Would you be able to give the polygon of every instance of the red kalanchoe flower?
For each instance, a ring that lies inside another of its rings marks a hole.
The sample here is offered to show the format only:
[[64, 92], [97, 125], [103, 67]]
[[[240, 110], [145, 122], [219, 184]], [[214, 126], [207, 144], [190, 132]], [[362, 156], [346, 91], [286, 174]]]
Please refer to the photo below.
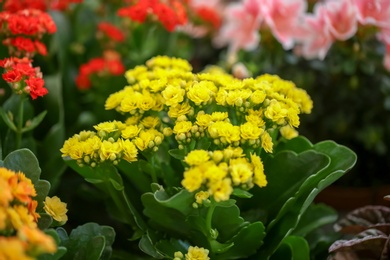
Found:
[[45, 11], [47, 8], [47, 1], [45, 0], [6, 0], [4, 3], [3, 8], [5, 11], [14, 12], [20, 11], [20, 10], [29, 8], [33, 9], [37, 9], [43, 11]]
[[79, 73], [75, 80], [76, 86], [81, 90], [89, 89], [92, 85], [90, 78], [91, 75], [104, 76], [111, 75], [115, 76], [122, 75], [126, 69], [120, 59], [120, 55], [114, 51], [106, 50], [103, 55], [103, 57], [94, 58], [85, 64], [80, 66]]
[[195, 11], [198, 16], [203, 20], [210, 23], [214, 29], [218, 30], [222, 23], [222, 19], [220, 15], [214, 10], [210, 8], [206, 7], [200, 7], [195, 10]]
[[98, 30], [103, 33], [110, 39], [117, 42], [122, 42], [125, 40], [125, 36], [124, 34], [119, 28], [112, 24], [107, 22], [100, 22], [98, 25]]
[[2, 41], [3, 44], [9, 47], [9, 53], [14, 56], [27, 56], [31, 57], [37, 53], [45, 56], [47, 53], [46, 47], [40, 40], [44, 34], [53, 34], [56, 30], [56, 25], [50, 15], [37, 9], [24, 9], [14, 13], [6, 12], [0, 12], [0, 31], [8, 37]]
[[0, 66], [6, 69], [2, 75], [3, 79], [10, 84], [14, 92], [18, 94], [27, 93], [34, 99], [38, 98], [36, 97], [47, 95], [48, 91], [44, 86], [44, 81], [41, 73], [39, 67], [33, 67], [30, 59], [26, 58], [18, 59], [20, 58], [13, 57], [0, 60]]
[[24, 75], [19, 71], [17, 70], [10, 70], [2, 74], [2, 78], [7, 82], [11, 83], [15, 83], [21, 81]]
[[44, 87], [44, 80], [41, 78], [30, 78], [26, 80], [25, 79], [26, 87], [26, 92], [29, 93], [32, 98], [32, 99], [36, 99], [37, 97], [41, 97], [47, 94], [48, 92], [49, 91], [45, 88]]
[[149, 14], [154, 15], [162, 24], [168, 31], [172, 31], [177, 27], [175, 26], [184, 25], [187, 21], [187, 17], [184, 6], [180, 1], [174, 0], [169, 1], [169, 4], [167, 4], [158, 0], [140, 0], [134, 6], [120, 8], [117, 13], [119, 17], [127, 17], [134, 21], [138, 22], [143, 23]]

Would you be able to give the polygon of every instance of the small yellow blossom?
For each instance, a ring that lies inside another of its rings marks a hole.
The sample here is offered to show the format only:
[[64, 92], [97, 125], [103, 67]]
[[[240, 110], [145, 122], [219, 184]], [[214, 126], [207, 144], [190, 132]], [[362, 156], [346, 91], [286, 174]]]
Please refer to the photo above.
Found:
[[46, 197], [44, 202], [44, 206], [43, 208], [47, 214], [49, 214], [53, 219], [62, 224], [66, 222], [68, 218], [66, 214], [68, 210], [67, 209], [67, 204], [63, 202], [56, 196], [55, 196], [51, 198], [50, 197]]
[[168, 85], [162, 92], [162, 95], [165, 100], [165, 105], [170, 106], [174, 106], [178, 104], [184, 100], [185, 90], [179, 86], [172, 85]]
[[138, 136], [139, 133], [141, 129], [136, 125], [128, 125], [121, 133], [122, 137], [126, 139], [130, 139], [135, 137]]
[[195, 151], [191, 151], [184, 159], [184, 160], [188, 165], [193, 166], [199, 165], [203, 163], [208, 161], [210, 158], [209, 153], [205, 150], [193, 150]]
[[205, 249], [201, 247], [200, 248], [196, 246], [195, 247], [191, 246], [190, 246], [188, 250], [187, 254], [185, 254], [185, 260], [210, 260], [209, 256], [208, 258], [209, 250]]
[[272, 138], [268, 132], [264, 132], [261, 136], [261, 145], [264, 150], [269, 153], [272, 153], [273, 149], [273, 143]]
[[204, 200], [207, 200], [208, 199], [210, 195], [208, 191], [200, 191], [195, 194], [195, 199], [197, 204], [202, 204]]
[[198, 168], [190, 168], [184, 172], [184, 178], [181, 183], [185, 189], [186, 188], [189, 192], [192, 192], [200, 188], [203, 182], [203, 175], [202, 171]]
[[285, 138], [288, 139], [288, 140], [298, 136], [298, 131], [296, 130], [292, 127], [290, 125], [286, 125], [286, 126], [281, 127], [279, 131], [280, 131], [281, 135]]
[[228, 200], [233, 190], [231, 183], [231, 179], [230, 178], [226, 178], [218, 181], [213, 181], [208, 183], [209, 190], [208, 190], [213, 197], [217, 202], [224, 201]]
[[246, 158], [236, 158], [238, 159], [234, 159], [230, 160], [229, 165], [229, 171], [234, 185], [238, 186], [238, 185], [247, 183], [251, 180], [253, 173], [252, 169], [252, 165], [248, 162]]
[[253, 165], [254, 169], [254, 174], [253, 183], [260, 187], [265, 187], [267, 184], [266, 175], [265, 177], [264, 171], [264, 167], [260, 157], [255, 154], [251, 154], [251, 161]]

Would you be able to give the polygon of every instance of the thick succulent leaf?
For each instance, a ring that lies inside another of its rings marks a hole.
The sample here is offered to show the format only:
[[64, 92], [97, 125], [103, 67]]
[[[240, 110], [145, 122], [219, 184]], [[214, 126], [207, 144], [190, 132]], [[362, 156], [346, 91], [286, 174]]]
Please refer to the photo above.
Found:
[[110, 203], [113, 203], [122, 215], [122, 221], [125, 223], [130, 224], [135, 231], [139, 228], [142, 230], [146, 230], [146, 225], [143, 220], [141, 214], [137, 210], [128, 197], [124, 189], [123, 180], [116, 167], [109, 163], [103, 163], [99, 165], [94, 168], [87, 166], [80, 167], [75, 160], [68, 158], [63, 159], [69, 166], [83, 177], [87, 181], [93, 184], [100, 189], [110, 196], [112, 200]]
[[368, 229], [356, 235], [353, 239], [347, 240], [337, 240], [330, 246], [329, 251], [331, 253], [335, 253], [339, 251], [353, 251], [359, 258], [357, 259], [381, 259], [382, 252], [388, 240], [388, 236], [384, 233], [378, 230], [374, 229]]
[[324, 204], [311, 204], [302, 216], [299, 221], [299, 223], [292, 233], [293, 235], [300, 236], [305, 236], [311, 232], [325, 225], [334, 223], [338, 219], [338, 215], [337, 211], [330, 207]]
[[141, 200], [144, 206], [144, 215], [148, 217], [151, 225], [159, 227], [168, 232], [172, 232], [176, 234], [180, 234], [184, 236], [188, 233], [191, 227], [186, 221], [186, 216], [192, 209], [192, 204], [194, 200], [193, 196], [194, 195], [183, 189], [178, 193], [170, 197], [165, 191], [157, 191], [154, 193], [149, 192], [142, 195]]
[[92, 259], [109, 259], [111, 255], [112, 249], [112, 245], [114, 241], [115, 237], [115, 232], [113, 228], [108, 226], [101, 226], [95, 223], [87, 223], [72, 230], [72, 231], [67, 239], [61, 241], [61, 245], [69, 249], [63, 259]]
[[288, 199], [294, 196], [305, 181], [311, 176], [318, 172], [329, 164], [329, 159], [327, 156], [311, 150], [299, 154], [289, 151], [285, 151], [275, 154], [275, 156], [266, 158], [264, 162], [264, 168], [268, 183], [266, 187], [262, 188], [255, 188], [251, 190], [254, 196], [251, 199], [247, 200], [245, 205], [252, 207], [257, 205], [268, 212], [269, 219], [274, 219]]
[[271, 257], [270, 259], [274, 259], [276, 260], [281, 259], [302, 260], [309, 260], [310, 258], [310, 251], [309, 246], [305, 238], [298, 236], [286, 236], [288, 237], [284, 238], [280, 246], [277, 250]]
[[313, 145], [306, 137], [302, 136], [298, 136], [294, 138], [287, 141], [281, 142], [275, 147], [274, 154], [278, 153], [279, 152], [289, 150], [289, 151], [293, 151], [297, 153], [300, 153], [310, 149], [312, 149]]
[[225, 244], [233, 244], [226, 251], [211, 258], [214, 259], [218, 259], [222, 260], [227, 259], [244, 259], [254, 254], [258, 248], [262, 245], [264, 236], [265, 238], [265, 229], [264, 225], [260, 222], [256, 222], [248, 225], [240, 229], [238, 233]]
[[[317, 160], [311, 160], [305, 157], [305, 161], [309, 164], [294, 169], [295, 164], [300, 161], [294, 160], [294, 156], [288, 159], [292, 161], [277, 161], [278, 157], [287, 152], [280, 152], [273, 157], [268, 157], [264, 164], [267, 170], [267, 165], [274, 165], [276, 162], [286, 167], [291, 176], [298, 174], [305, 176], [304, 180], [300, 182], [295, 194], [291, 194], [282, 207], [279, 208], [277, 215], [267, 226], [267, 234], [263, 248], [260, 252], [262, 259], [267, 259], [278, 247], [283, 238], [292, 232], [297, 225], [302, 215], [318, 194], [318, 193], [338, 179], [356, 163], [356, 154], [346, 147], [337, 144], [331, 141], [325, 141], [313, 146], [313, 149], [303, 152], [296, 156], [298, 159], [301, 156], [308, 156], [317, 157]], [[279, 182], [285, 181], [291, 183], [291, 177], [285, 175], [279, 170], [280, 177]], [[312, 171], [311, 167], [322, 161], [322, 167], [317, 167], [315, 171]], [[277, 167], [274, 167], [271, 172], [274, 172]], [[278, 195], [275, 195], [271, 198], [275, 198]], [[294, 172], [289, 172], [292, 168]]]
[[380, 230], [388, 235], [390, 234], [390, 208], [384, 206], [378, 205], [369, 205], [357, 209], [349, 213], [339, 220], [334, 224], [334, 229], [338, 232], [356, 234], [370, 228], [375, 228]]
[[26, 177], [30, 178], [34, 186], [38, 181], [40, 177], [41, 171], [38, 160], [34, 154], [28, 149], [24, 148], [22, 149], [16, 150], [8, 154], [4, 160], [4, 167], [11, 170], [16, 171], [20, 171], [24, 173]]

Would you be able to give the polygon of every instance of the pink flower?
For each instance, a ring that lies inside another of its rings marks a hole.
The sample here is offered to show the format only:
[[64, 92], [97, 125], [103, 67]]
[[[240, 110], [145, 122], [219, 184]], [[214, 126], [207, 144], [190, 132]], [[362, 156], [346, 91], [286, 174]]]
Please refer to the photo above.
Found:
[[261, 0], [245, 0], [241, 2], [233, 4], [227, 7], [225, 15], [226, 20], [214, 40], [214, 44], [221, 46], [228, 44], [230, 53], [236, 53], [239, 49], [252, 50], [258, 46], [260, 39], [259, 31], [262, 20], [262, 16], [260, 7], [263, 1]]
[[357, 17], [359, 22], [364, 25], [371, 24], [380, 27], [390, 27], [390, 0], [353, 0], [357, 10]]
[[344, 41], [352, 37], [356, 33], [358, 25], [357, 20], [357, 15], [355, 7], [351, 1], [352, 0], [329, 0], [324, 3], [324, 7], [326, 11], [325, 14], [325, 20], [328, 27], [327, 27], [331, 34], [338, 40]]
[[261, 5], [262, 11], [265, 21], [267, 25], [271, 30], [276, 39], [283, 45], [284, 49], [292, 49], [294, 42], [294, 36], [296, 33], [299, 24], [302, 23], [302, 20], [307, 8], [307, 4], [305, 0], [264, 0]]
[[318, 3], [314, 8], [314, 14], [307, 14], [300, 30], [297, 34], [296, 40], [299, 44], [295, 50], [297, 54], [302, 56], [307, 59], [313, 59], [315, 58], [324, 59], [327, 53], [334, 41], [334, 38], [331, 34], [328, 28], [327, 21], [327, 11], [324, 5]]

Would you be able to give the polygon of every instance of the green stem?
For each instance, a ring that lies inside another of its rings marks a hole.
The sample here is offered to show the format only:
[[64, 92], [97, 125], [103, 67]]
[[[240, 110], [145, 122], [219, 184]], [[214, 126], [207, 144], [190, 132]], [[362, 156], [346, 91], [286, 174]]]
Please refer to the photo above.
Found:
[[[212, 219], [214, 211], [216, 207], [216, 205], [215, 201], [211, 198], [211, 203], [208, 209], [208, 210], [206, 218], [206, 226], [209, 233], [209, 234], [206, 235], [209, 237], [211, 237], [212, 227]], [[214, 241], [214, 238], [213, 239]]]
[[24, 104], [24, 99], [21, 95], [20, 98], [18, 112], [18, 118], [16, 136], [16, 149], [19, 149], [21, 145], [22, 135], [23, 122]]

